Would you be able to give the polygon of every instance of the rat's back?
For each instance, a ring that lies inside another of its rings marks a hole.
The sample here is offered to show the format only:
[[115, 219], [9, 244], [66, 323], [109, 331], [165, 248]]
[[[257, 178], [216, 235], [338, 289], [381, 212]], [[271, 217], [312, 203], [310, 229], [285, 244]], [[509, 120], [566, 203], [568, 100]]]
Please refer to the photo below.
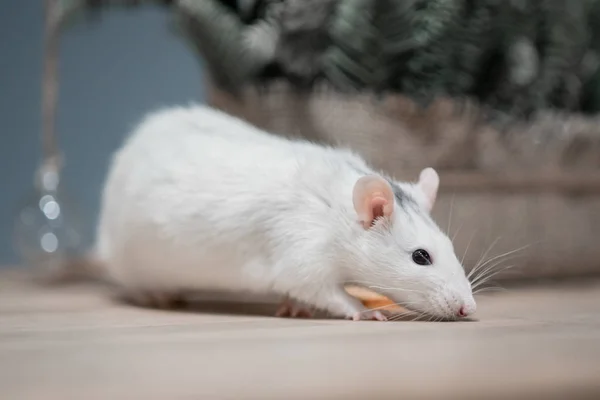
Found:
[[[268, 283], [264, 278], [274, 261], [266, 259], [276, 253], [277, 236], [286, 235], [287, 224], [305, 217], [318, 219], [322, 203], [314, 202], [311, 196], [303, 197], [298, 181], [299, 166], [322, 161], [329, 150], [309, 143], [293, 142], [261, 131], [242, 121], [207, 107], [194, 106], [185, 108], [170, 108], [149, 115], [134, 131], [114, 157], [104, 190], [97, 240], [97, 253], [111, 280], [129, 289], [156, 289], [156, 285], [163, 285], [165, 290], [203, 287], [228, 290], [247, 289], [260, 291]], [[315, 221], [316, 230], [322, 221]], [[336, 168], [328, 168], [334, 174]]]

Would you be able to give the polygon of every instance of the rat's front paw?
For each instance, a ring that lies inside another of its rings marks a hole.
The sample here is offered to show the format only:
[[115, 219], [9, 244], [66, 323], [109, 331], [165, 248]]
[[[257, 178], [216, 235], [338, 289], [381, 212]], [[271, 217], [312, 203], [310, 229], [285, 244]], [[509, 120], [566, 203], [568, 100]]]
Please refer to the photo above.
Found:
[[352, 315], [348, 317], [348, 319], [352, 319], [354, 321], [367, 320], [386, 321], [388, 320], [386, 316], [380, 311], [367, 310], [365, 311], [357, 312]]

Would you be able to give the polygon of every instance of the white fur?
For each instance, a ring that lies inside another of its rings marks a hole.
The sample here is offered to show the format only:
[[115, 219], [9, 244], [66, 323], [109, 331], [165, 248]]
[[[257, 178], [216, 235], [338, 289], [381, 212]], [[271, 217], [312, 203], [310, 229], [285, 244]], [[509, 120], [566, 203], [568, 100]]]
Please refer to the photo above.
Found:
[[[96, 249], [109, 277], [126, 291], [135, 292], [151, 291], [169, 293], [187, 290], [226, 290], [287, 295], [340, 316], [349, 316], [365, 310], [360, 303], [346, 294], [342, 287], [345, 282], [357, 282], [374, 288], [411, 308], [451, 319], [461, 305], [473, 313], [475, 306], [470, 285], [448, 239], [429, 218], [428, 212], [432, 189], [431, 181], [425, 183], [425, 192], [419, 185], [397, 183], [417, 201], [422, 212], [396, 205], [391, 219], [380, 219], [371, 229], [365, 229], [359, 222], [352, 201], [353, 187], [364, 171], [374, 173], [361, 158], [351, 152], [271, 135], [218, 111], [201, 106], [166, 109], [150, 114], [137, 128], [114, 157], [104, 191]], [[411, 253], [418, 248], [426, 248], [435, 260], [432, 266], [419, 266], [412, 261]]]

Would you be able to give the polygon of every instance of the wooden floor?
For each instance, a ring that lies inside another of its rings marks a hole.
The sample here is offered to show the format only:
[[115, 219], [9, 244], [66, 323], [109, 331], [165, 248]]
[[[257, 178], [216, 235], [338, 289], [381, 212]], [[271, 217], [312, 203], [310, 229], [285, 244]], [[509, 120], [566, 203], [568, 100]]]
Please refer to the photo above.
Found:
[[268, 316], [273, 310], [272, 305], [240, 306], [214, 304], [190, 311], [170, 312], [139, 309], [117, 303], [97, 288], [82, 286], [59, 288], [38, 287], [17, 275], [2, 273], [0, 277], [0, 399], [386, 399], [553, 399], [600, 398], [600, 283], [564, 287], [519, 289], [479, 298], [478, 320], [473, 322], [441, 323], [413, 322], [365, 322], [279, 319]]

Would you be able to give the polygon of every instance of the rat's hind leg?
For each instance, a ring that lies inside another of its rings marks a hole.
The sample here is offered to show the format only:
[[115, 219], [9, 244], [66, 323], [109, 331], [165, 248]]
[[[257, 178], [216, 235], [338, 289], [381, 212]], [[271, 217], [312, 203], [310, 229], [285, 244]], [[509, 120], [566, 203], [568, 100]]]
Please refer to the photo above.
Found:
[[127, 301], [137, 306], [147, 308], [154, 308], [166, 310], [180, 308], [185, 304], [185, 300], [182, 294], [174, 292], [151, 291], [147, 291], [136, 290], [138, 291], [127, 292], [124, 296]]
[[289, 297], [286, 297], [281, 304], [275, 315], [278, 317], [306, 318], [312, 318], [314, 312], [314, 308], [300, 301], [295, 300]]

